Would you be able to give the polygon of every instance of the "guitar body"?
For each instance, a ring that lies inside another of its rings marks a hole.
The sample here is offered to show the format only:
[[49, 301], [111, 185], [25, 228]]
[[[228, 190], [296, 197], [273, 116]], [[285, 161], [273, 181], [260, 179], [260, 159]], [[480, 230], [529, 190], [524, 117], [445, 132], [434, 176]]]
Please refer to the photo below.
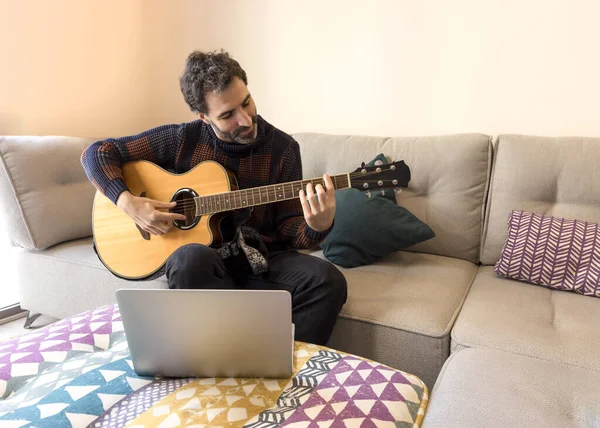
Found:
[[185, 174], [173, 174], [148, 161], [136, 161], [125, 164], [122, 168], [125, 183], [133, 195], [166, 202], [176, 200], [179, 207], [188, 206], [185, 213], [188, 220], [180, 222], [181, 228], [175, 226], [166, 234], [159, 236], [148, 234], [139, 229], [133, 220], [119, 209], [115, 204], [99, 192], [96, 192], [93, 208], [93, 231], [96, 250], [101, 261], [113, 274], [126, 279], [144, 279], [159, 270], [166, 262], [170, 255], [182, 246], [193, 243], [208, 245], [219, 245], [227, 240], [232, 231], [226, 224], [227, 213], [221, 213], [196, 217], [193, 197], [230, 192], [237, 189], [237, 183], [234, 175], [218, 163], [211, 161], [202, 162]]

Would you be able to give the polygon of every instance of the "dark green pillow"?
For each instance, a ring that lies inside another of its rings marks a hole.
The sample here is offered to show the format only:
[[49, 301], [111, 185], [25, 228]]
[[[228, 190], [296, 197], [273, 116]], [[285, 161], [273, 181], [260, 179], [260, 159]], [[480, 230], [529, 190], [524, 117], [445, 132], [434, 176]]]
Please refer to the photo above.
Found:
[[385, 198], [374, 196], [368, 198], [365, 193], [355, 189], [336, 190], [336, 211], [333, 229], [320, 245], [326, 258], [333, 263], [345, 267], [353, 267], [370, 264], [387, 255], [426, 240], [433, 238], [435, 234], [430, 227], [421, 221], [406, 209]]

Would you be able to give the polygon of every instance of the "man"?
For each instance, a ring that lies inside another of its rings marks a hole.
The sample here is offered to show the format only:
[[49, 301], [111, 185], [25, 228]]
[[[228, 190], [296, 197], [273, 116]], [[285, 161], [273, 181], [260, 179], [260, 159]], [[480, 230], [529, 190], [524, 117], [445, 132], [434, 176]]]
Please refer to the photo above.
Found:
[[[234, 173], [240, 189], [272, 184], [302, 180], [302, 167], [298, 143], [288, 135], [271, 125], [258, 115], [254, 101], [247, 87], [247, 75], [237, 62], [224, 51], [206, 53], [195, 51], [188, 56], [184, 72], [180, 79], [180, 87], [185, 100], [199, 120], [178, 125], [165, 125], [134, 136], [95, 142], [82, 153], [82, 164], [92, 184], [135, 221], [141, 229], [155, 235], [167, 234], [176, 220], [185, 218], [177, 213], [159, 211], [175, 207], [175, 202], [157, 201], [131, 194], [123, 182], [121, 168], [124, 163], [136, 160], [147, 160], [176, 173], [184, 173], [203, 161], [215, 160]], [[239, 215], [237, 233], [233, 241], [217, 248], [194, 244], [183, 246], [173, 253], [165, 264], [164, 271], [170, 289], [208, 288], [282, 289], [292, 294], [292, 317], [295, 324], [297, 340], [324, 345], [329, 339], [338, 314], [347, 298], [346, 279], [333, 265], [321, 259], [291, 250], [315, 247], [325, 238], [333, 226], [335, 210], [335, 190], [329, 176], [324, 175], [325, 186], [311, 184], [299, 192], [299, 198], [255, 207], [245, 222]]]

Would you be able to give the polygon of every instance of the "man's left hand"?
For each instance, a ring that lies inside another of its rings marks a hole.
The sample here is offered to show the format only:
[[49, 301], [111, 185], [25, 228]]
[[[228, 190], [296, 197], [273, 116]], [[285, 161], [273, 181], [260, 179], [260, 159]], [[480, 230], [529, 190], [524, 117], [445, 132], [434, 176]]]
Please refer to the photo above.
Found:
[[323, 178], [325, 190], [321, 184], [314, 186], [310, 182], [306, 187], [306, 192], [301, 188], [299, 195], [303, 211], [304, 217], [309, 227], [318, 232], [322, 232], [328, 230], [333, 224], [336, 207], [335, 189], [329, 175], [325, 174]]

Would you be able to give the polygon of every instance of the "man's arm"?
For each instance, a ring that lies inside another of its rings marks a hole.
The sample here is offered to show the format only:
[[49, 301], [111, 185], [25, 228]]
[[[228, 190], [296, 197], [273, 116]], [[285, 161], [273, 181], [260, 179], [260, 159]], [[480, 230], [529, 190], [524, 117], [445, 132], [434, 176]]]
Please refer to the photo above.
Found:
[[[291, 243], [292, 247], [299, 249], [314, 248], [328, 235], [333, 225], [333, 216], [335, 212], [335, 189], [329, 189], [328, 196], [333, 197], [333, 201], [329, 200], [328, 206], [324, 207], [324, 211], [315, 216], [306, 212], [311, 208], [303, 208], [301, 199], [294, 199], [275, 203], [275, 224], [278, 234], [282, 239]], [[302, 180], [302, 167], [299, 147], [297, 142], [289, 144], [283, 155], [281, 162], [281, 171], [279, 183]], [[325, 228], [324, 230], [316, 230], [308, 225], [306, 215], [311, 215], [311, 221]], [[314, 195], [307, 194], [309, 201], [312, 197], [314, 207]], [[325, 201], [325, 197], [321, 197], [320, 201]], [[324, 189], [317, 189], [319, 192]], [[329, 217], [332, 224], [329, 224]]]
[[81, 156], [81, 162], [89, 179], [97, 189], [115, 203], [122, 192], [128, 190], [123, 180], [121, 168], [124, 163], [137, 160], [147, 160], [167, 169], [172, 167], [176, 153], [183, 141], [184, 131], [184, 125], [165, 125], [142, 133], [137, 135], [100, 141], [94, 143], [84, 150]]
[[90, 181], [95, 187], [135, 221], [142, 229], [156, 235], [160, 235], [168, 231], [171, 226], [170, 220], [186, 218], [184, 216], [158, 211], [159, 208], [164, 209], [173, 208], [175, 204], [138, 197], [131, 194], [124, 182], [121, 168], [124, 163], [137, 160], [145, 160], [150, 161], [166, 169], [173, 167], [175, 157], [184, 139], [184, 125], [166, 125], [132, 136], [100, 141], [94, 143], [84, 150], [81, 156], [81, 162]]

